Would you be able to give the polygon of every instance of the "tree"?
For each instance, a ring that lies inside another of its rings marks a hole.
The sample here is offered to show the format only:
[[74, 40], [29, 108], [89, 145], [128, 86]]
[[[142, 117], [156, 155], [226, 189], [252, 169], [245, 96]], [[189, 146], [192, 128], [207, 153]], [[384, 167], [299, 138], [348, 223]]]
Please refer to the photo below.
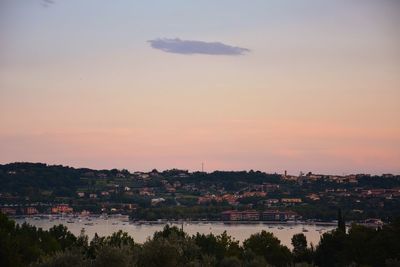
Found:
[[256, 256], [252, 258], [245, 266], [250, 267], [268, 267], [271, 265], [268, 265], [264, 258], [265, 257], [260, 256]]
[[133, 251], [131, 247], [125, 246], [122, 247], [118, 246], [111, 246], [107, 245], [100, 248], [95, 259], [93, 263], [93, 267], [106, 267], [110, 266], [117, 267], [124, 267], [133, 266], [134, 262]]
[[330, 267], [339, 266], [345, 266], [351, 263], [346, 259], [346, 234], [338, 230], [333, 230], [335, 231], [325, 233], [323, 234], [317, 247], [315, 253], [315, 261], [318, 266]]
[[236, 257], [227, 257], [222, 260], [219, 266], [222, 267], [241, 267], [242, 265], [240, 260]]
[[119, 232], [114, 232], [111, 236], [103, 237], [99, 237], [96, 232], [90, 243], [90, 245], [88, 249], [88, 255], [93, 258], [95, 258], [100, 254], [102, 253], [103, 247], [121, 248], [125, 249], [128, 248], [132, 250], [134, 249], [135, 245], [133, 238], [126, 233], [121, 230], [117, 231]]
[[56, 252], [55, 254], [50, 257], [46, 257], [43, 261], [32, 266], [37, 267], [68, 267], [72, 266], [81, 267], [88, 267], [90, 266], [88, 262], [84, 257], [80, 250], [79, 249], [75, 249], [73, 250], [69, 250]]
[[182, 261], [183, 255], [183, 251], [180, 247], [178, 243], [171, 242], [167, 239], [163, 238], [158, 238], [156, 239], [148, 240], [143, 246], [140, 254], [138, 260], [138, 266], [143, 267], [173, 267], [178, 266]]
[[255, 255], [259, 255], [264, 257], [267, 263], [277, 266], [285, 266], [291, 263], [291, 255], [290, 251], [287, 247], [280, 244], [280, 240], [275, 237], [272, 233], [267, 232], [263, 230], [261, 233], [254, 234], [244, 241], [243, 245], [245, 250], [249, 250], [255, 254]]
[[154, 233], [153, 237], [154, 239], [163, 238], [167, 238], [171, 236], [176, 236], [184, 238], [186, 235], [186, 234], [183, 230], [176, 227], [177, 226], [172, 226], [172, 227], [167, 224], [167, 225], [164, 226], [163, 231], [159, 231]]
[[89, 250], [89, 241], [88, 237], [85, 233], [85, 229], [83, 227], [80, 232], [80, 234], [77, 238], [76, 242], [76, 246], [84, 250], [85, 252]]
[[308, 252], [307, 245], [307, 241], [306, 236], [302, 233], [297, 234], [293, 235], [291, 242], [293, 246], [293, 255], [295, 259], [296, 262], [308, 261], [309, 260], [307, 257]]
[[60, 225], [56, 225], [49, 229], [49, 234], [57, 240], [61, 246], [61, 249], [65, 249], [72, 246], [77, 240], [77, 239], [70, 231], [69, 232], [67, 227], [61, 224]]
[[138, 257], [138, 266], [155, 267], [186, 266], [200, 258], [200, 249], [191, 238], [188, 237], [186, 233], [176, 227], [171, 227], [167, 224], [162, 231], [154, 233], [153, 239], [147, 241], [143, 244], [142, 249]]
[[134, 239], [126, 232], [121, 231], [123, 230], [119, 230], [119, 231], [114, 233], [110, 236], [106, 237], [104, 241], [106, 245], [117, 247], [127, 246], [133, 248], [134, 244]]
[[343, 215], [342, 216], [342, 212], [340, 208], [338, 210], [338, 230], [344, 233], [346, 232], [346, 227]]
[[233, 238], [228, 235], [225, 230], [223, 233], [217, 236], [210, 234], [206, 235], [197, 233], [193, 238], [194, 241], [198, 247], [200, 247], [202, 253], [208, 255], [214, 255], [219, 263], [224, 257], [235, 257], [240, 258], [242, 255], [242, 249], [239, 244], [239, 241], [234, 240]]

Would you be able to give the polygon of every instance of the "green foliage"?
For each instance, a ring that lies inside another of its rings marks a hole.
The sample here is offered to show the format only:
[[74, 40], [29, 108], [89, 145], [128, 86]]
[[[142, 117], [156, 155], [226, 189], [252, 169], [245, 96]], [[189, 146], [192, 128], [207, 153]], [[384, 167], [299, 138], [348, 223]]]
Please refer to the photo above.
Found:
[[233, 238], [228, 235], [225, 230], [221, 235], [216, 236], [212, 234], [205, 235], [197, 233], [193, 238], [196, 244], [201, 250], [202, 253], [208, 255], [214, 255], [217, 261], [219, 262], [225, 257], [235, 257], [240, 258], [243, 252], [243, 250], [240, 246], [238, 241], [234, 240]]
[[86, 267], [90, 266], [88, 261], [84, 256], [81, 251], [77, 249], [72, 249], [74, 250], [58, 251], [54, 254], [50, 256], [45, 257], [42, 261], [33, 265], [35, 267], [68, 267], [72, 266], [81, 267]]
[[293, 246], [293, 253], [294, 261], [297, 263], [305, 262], [309, 262], [309, 264], [312, 260], [312, 255], [313, 251], [307, 247], [307, 241], [306, 237], [303, 233], [293, 235], [291, 242]]
[[143, 244], [141, 251], [138, 258], [138, 266], [149, 267], [159, 267], [163, 266], [167, 267], [180, 266], [186, 266], [197, 261], [200, 257], [200, 251], [197, 245], [182, 232], [175, 227], [165, 227], [163, 232], [154, 233], [154, 238], [149, 240]]
[[346, 234], [341, 231], [335, 230], [330, 233], [324, 233], [321, 238], [318, 246], [316, 252], [315, 258], [317, 265], [322, 266], [330, 267], [337, 266], [345, 266], [346, 261], [346, 254], [345, 256], [346, 251], [345, 244]]
[[132, 250], [135, 248], [135, 244], [133, 238], [126, 233], [121, 230], [118, 230], [120, 231], [114, 233], [110, 236], [103, 237], [99, 237], [96, 232], [88, 247], [87, 245], [87, 252], [89, 257], [96, 258], [104, 249], [104, 247], [124, 248], [126, 250]]
[[346, 232], [346, 227], [344, 217], [343, 217], [341, 209], [339, 207], [338, 212], [338, 231], [340, 231], [344, 233]]
[[315, 262], [320, 266], [346, 266], [355, 263], [362, 266], [385, 266], [385, 262], [389, 260], [394, 261], [400, 258], [400, 221], [398, 220], [390, 224], [384, 226], [380, 229], [373, 229], [357, 225], [352, 225], [348, 234], [338, 230], [329, 233], [325, 233], [321, 238], [320, 242], [315, 251]]
[[[13, 164], [0, 165], [0, 169], [4, 172], [0, 172], [1, 190], [7, 192], [18, 192], [25, 196], [36, 197], [39, 195], [39, 190], [49, 190], [60, 196], [70, 196], [74, 193], [74, 189], [80, 185], [81, 183], [78, 169], [60, 166], [47, 166], [46, 164], [38, 163], [11, 163]], [[15, 174], [11, 175], [6, 174], [10, 171], [15, 171]]]
[[248, 267], [285, 266], [305, 267], [318, 266], [324, 267], [371, 266], [388, 267], [399, 266], [400, 252], [400, 219], [378, 229], [373, 229], [353, 224], [347, 233], [337, 230], [323, 234], [319, 243], [315, 250], [307, 247], [306, 237], [302, 233], [294, 235], [292, 239], [293, 251], [282, 245], [274, 235], [265, 231], [252, 235], [241, 244], [225, 232], [219, 235], [207, 234], [198, 234], [189, 236], [179, 228], [166, 225], [162, 231], [157, 232], [143, 244], [135, 244], [133, 238], [126, 233], [121, 231], [115, 233], [110, 236], [100, 237], [96, 234], [89, 244], [88, 238], [84, 231], [77, 237], [70, 233], [66, 227], [61, 225], [55, 226], [47, 231], [26, 224], [18, 225], [4, 215], [0, 213], [0, 266], [28, 266], [47, 267], [58, 266], [99, 267], [112, 266], [123, 267], [127, 266], [148, 267], [211, 267], [234, 266]]
[[307, 249], [307, 241], [306, 237], [303, 233], [293, 235], [291, 242], [293, 246], [293, 253], [296, 255], [300, 255], [304, 253]]
[[240, 260], [236, 257], [225, 257], [221, 262], [219, 266], [222, 267], [241, 267], [242, 265]]
[[95, 259], [92, 265], [94, 267], [107, 267], [111, 266], [116, 267], [124, 267], [133, 266], [135, 263], [135, 261], [132, 248], [127, 246], [118, 246], [106, 245], [101, 247], [98, 251]]
[[260, 256], [255, 256], [250, 259], [250, 261], [244, 266], [249, 267], [267, 267], [269, 266], [264, 257]]
[[132, 237], [127, 234], [129, 233], [124, 232], [121, 230], [119, 230], [119, 231], [112, 234], [112, 235], [105, 238], [105, 244], [109, 246], [120, 247], [126, 246], [128, 247], [132, 247], [132, 249], [134, 245], [134, 241]]
[[244, 241], [243, 245], [245, 250], [249, 250], [256, 255], [263, 256], [267, 262], [273, 265], [278, 266], [285, 266], [291, 263], [291, 254], [288, 248], [280, 244], [280, 240], [275, 237], [272, 233], [267, 232], [263, 230], [261, 233], [254, 234]]
[[49, 229], [49, 234], [54, 238], [55, 238], [60, 245], [63, 250], [69, 247], [72, 247], [73, 244], [76, 243], [77, 239], [71, 232], [69, 232], [67, 227], [63, 225], [59, 224], [61, 225], [56, 225]]
[[163, 238], [165, 239], [170, 238], [177, 238], [182, 239], [186, 237], [186, 234], [182, 229], [178, 229], [176, 226], [172, 226], [172, 227], [167, 224], [164, 228], [163, 231], [159, 231], [154, 233], [154, 239], [158, 239]]
[[40, 228], [33, 227], [27, 224], [17, 225], [6, 217], [6, 216], [0, 213], [0, 266], [25, 266], [32, 262], [37, 261], [42, 256], [51, 254], [62, 249], [62, 242], [58, 241], [49, 231], [44, 231]]

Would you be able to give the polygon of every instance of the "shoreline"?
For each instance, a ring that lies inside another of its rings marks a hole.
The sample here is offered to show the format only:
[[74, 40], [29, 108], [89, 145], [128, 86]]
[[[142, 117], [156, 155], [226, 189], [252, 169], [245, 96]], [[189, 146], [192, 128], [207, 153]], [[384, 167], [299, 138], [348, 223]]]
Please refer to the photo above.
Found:
[[[254, 224], [279, 225], [305, 225], [328, 226], [334, 226], [338, 223], [334, 221], [322, 221], [310, 220], [304, 221], [300, 220], [292, 221], [264, 221], [260, 220], [256, 221], [233, 221], [211, 220], [172, 220], [168, 219], [150, 220], [133, 220], [128, 218], [128, 215], [123, 215], [119, 214], [111, 215], [93, 214], [86, 216], [80, 216], [73, 214], [37, 214], [35, 215], [23, 215], [9, 216], [9, 218], [16, 220], [22, 220], [27, 218], [41, 220], [46, 219], [51, 220], [58, 219], [62, 220], [75, 219], [87, 219], [85, 218], [94, 219], [102, 219], [106, 220], [111, 219], [123, 219], [127, 223], [137, 225], [149, 224], [150, 225], [175, 224], [215, 224], [238, 225], [250, 225]], [[345, 224], [349, 226], [354, 222], [349, 222]]]

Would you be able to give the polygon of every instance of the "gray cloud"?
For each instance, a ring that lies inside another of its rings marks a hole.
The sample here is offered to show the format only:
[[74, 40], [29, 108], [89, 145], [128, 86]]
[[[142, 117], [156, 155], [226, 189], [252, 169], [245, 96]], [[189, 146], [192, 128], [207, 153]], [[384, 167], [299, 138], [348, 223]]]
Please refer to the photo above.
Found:
[[42, 6], [47, 8], [48, 7], [56, 3], [55, 2], [54, 0], [42, 0], [41, 2]]
[[196, 54], [219, 55], [242, 55], [251, 50], [245, 48], [232, 46], [218, 42], [209, 42], [189, 40], [182, 40], [178, 38], [173, 39], [165, 38], [157, 38], [159, 39], [149, 40], [150, 45], [152, 48], [161, 50], [165, 52], [181, 54]]

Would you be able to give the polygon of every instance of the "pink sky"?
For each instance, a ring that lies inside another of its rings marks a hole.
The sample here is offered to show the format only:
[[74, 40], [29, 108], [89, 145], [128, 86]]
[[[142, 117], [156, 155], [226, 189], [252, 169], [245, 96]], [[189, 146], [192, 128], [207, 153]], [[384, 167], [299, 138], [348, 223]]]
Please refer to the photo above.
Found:
[[[0, 163], [28, 161], [96, 168], [126, 168], [130, 170], [142, 170], [180, 168], [198, 171], [204, 161], [207, 170], [258, 170], [281, 173], [285, 170], [293, 174], [309, 171], [323, 173], [400, 173], [400, 39], [398, 31], [400, 4], [394, 1], [338, 1], [322, 4], [317, 1], [299, 1], [290, 5], [282, 1], [255, 1], [251, 4], [240, 1], [226, 2], [207, 1], [184, 3], [175, 0], [157, 5], [127, 1], [58, 1], [45, 8], [38, 1], [22, 2], [5, 0], [0, 5], [0, 133]], [[215, 49], [215, 42], [224, 43], [224, 49], [239, 47], [251, 50], [241, 55], [185, 54], [187, 50], [170, 53], [151, 47], [148, 41], [160, 38], [179, 38], [179, 42], [197, 46], [187, 48], [192, 52], [202, 48]]]

